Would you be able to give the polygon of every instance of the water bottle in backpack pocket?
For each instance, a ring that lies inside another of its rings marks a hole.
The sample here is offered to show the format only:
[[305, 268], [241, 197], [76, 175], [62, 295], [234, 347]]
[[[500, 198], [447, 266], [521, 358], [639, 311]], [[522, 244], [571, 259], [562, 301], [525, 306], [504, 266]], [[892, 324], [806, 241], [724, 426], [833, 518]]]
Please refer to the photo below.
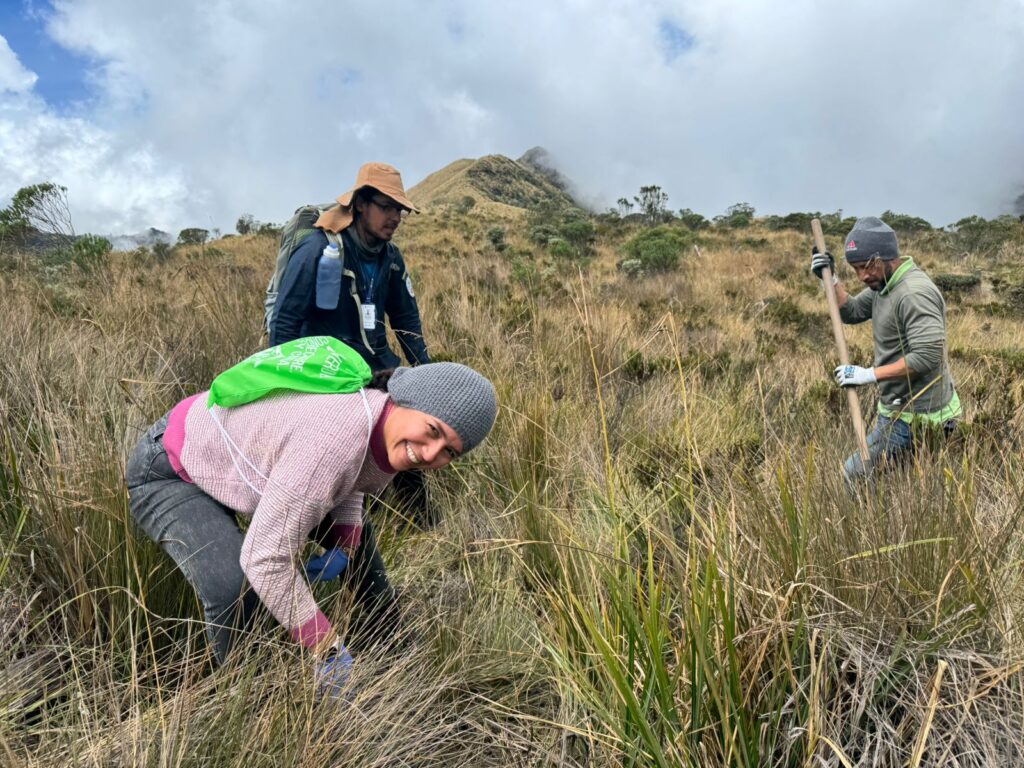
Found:
[[[297, 209], [292, 217], [283, 228], [274, 270], [269, 280], [264, 301], [264, 327], [269, 333], [274, 313], [275, 307], [283, 277], [291, 257], [300, 244], [308, 237], [314, 235], [317, 230], [315, 224], [323, 213], [338, 206], [336, 202], [304, 205]], [[327, 238], [343, 250], [343, 245], [338, 235], [325, 231]]]
[[316, 284], [316, 305], [318, 309], [332, 310], [337, 308], [339, 301], [341, 288], [342, 268], [339, 248], [333, 243], [329, 243], [325, 247], [318, 265]]

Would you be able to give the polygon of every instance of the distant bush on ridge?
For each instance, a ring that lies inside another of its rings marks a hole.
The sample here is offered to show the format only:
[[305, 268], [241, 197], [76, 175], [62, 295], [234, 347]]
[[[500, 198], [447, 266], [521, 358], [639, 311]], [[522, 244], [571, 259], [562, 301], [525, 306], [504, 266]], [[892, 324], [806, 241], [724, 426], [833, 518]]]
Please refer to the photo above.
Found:
[[185, 228], [180, 231], [177, 240], [177, 244], [185, 246], [192, 245], [200, 245], [206, 243], [209, 238], [209, 231], [202, 228]]
[[628, 258], [619, 262], [619, 269], [626, 272], [652, 274], [670, 271], [678, 268], [684, 252], [693, 244], [693, 237], [691, 233], [676, 227], [664, 225], [648, 230], [644, 230], [626, 242], [623, 249]]

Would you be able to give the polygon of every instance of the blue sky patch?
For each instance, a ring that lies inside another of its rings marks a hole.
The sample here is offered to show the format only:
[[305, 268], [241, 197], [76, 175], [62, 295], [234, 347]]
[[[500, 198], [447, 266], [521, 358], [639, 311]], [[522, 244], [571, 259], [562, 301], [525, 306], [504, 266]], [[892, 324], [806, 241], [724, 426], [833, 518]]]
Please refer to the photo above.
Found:
[[82, 57], [62, 47], [46, 34], [45, 16], [53, 12], [49, 3], [36, 3], [20, 0], [0, 0], [0, 32], [23, 66], [39, 76], [32, 90], [57, 111], [65, 111], [90, 98], [91, 92], [88, 77], [91, 62], [88, 58]]
[[673, 21], [663, 18], [659, 23], [659, 35], [665, 60], [670, 63], [690, 49], [695, 45], [695, 38]]

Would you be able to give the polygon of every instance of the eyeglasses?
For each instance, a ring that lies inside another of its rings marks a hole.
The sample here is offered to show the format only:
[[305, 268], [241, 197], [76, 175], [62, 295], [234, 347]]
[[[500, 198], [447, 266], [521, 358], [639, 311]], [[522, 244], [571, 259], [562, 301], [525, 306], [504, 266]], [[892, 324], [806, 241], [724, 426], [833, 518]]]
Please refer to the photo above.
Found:
[[378, 207], [383, 212], [388, 215], [395, 213], [398, 213], [403, 219], [407, 213], [406, 209], [400, 205], [389, 200], [383, 202], [375, 198], [370, 198], [370, 202]]
[[877, 254], [872, 256], [867, 260], [863, 262], [855, 263], [851, 265], [854, 269], [856, 273], [861, 274], [871, 271], [874, 267], [882, 261]]

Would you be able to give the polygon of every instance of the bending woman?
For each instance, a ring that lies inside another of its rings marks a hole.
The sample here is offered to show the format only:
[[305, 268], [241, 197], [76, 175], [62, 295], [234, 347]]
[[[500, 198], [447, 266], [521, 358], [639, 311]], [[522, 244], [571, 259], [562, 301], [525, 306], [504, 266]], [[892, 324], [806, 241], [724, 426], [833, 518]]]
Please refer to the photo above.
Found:
[[[327, 657], [339, 652], [352, 664], [327, 617], [319, 608], [297, 559], [314, 529], [327, 530], [327, 555], [314, 559], [318, 568], [333, 576], [361, 542], [363, 495], [380, 493], [399, 470], [440, 468], [476, 447], [492, 429], [497, 409], [495, 390], [486, 378], [466, 366], [444, 361], [379, 375], [368, 387], [352, 394], [280, 393], [239, 407], [207, 409], [206, 392], [183, 400], [149, 429], [131, 455], [126, 472], [132, 514], [139, 526], [173, 558], [199, 596], [205, 613], [207, 634], [217, 663], [223, 663], [239, 632], [249, 624], [260, 601], [300, 644]], [[251, 518], [245, 534], [240, 530], [235, 513]]]

